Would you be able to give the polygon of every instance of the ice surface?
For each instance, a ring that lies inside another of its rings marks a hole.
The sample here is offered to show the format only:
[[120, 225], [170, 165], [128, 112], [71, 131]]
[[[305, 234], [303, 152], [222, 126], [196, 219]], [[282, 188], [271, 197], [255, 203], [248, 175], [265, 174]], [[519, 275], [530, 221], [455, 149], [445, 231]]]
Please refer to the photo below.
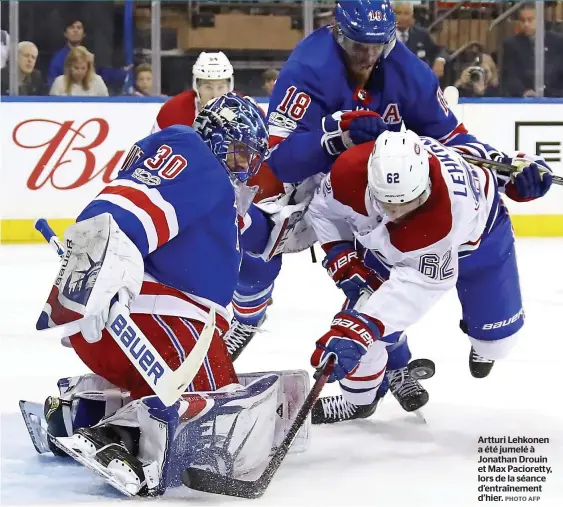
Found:
[[[540, 448], [555, 472], [547, 478], [538, 506], [563, 506], [563, 333], [561, 319], [563, 312], [563, 239], [524, 239], [517, 243], [527, 322], [518, 345], [508, 360], [497, 363], [488, 379], [472, 379], [467, 368], [469, 342], [457, 327], [461, 312], [454, 292], [448, 295], [409, 334], [414, 357], [428, 357], [436, 361], [437, 375], [425, 383], [431, 398], [425, 410], [428, 425], [403, 411], [390, 396], [371, 419], [313, 428], [311, 446], [307, 453], [290, 456], [280, 469], [263, 498], [247, 502], [256, 505], [342, 505], [465, 507], [499, 504], [478, 501], [477, 444], [478, 436], [509, 436], [550, 437], [551, 443]], [[1, 504], [114, 505], [122, 500], [119, 494], [83, 468], [65, 459], [37, 455], [28, 437], [16, 403], [21, 399], [42, 402], [48, 394], [56, 394], [56, 379], [85, 372], [72, 350], [61, 347], [57, 338], [35, 332], [35, 323], [55, 275], [58, 260], [47, 245], [31, 246], [0, 246]], [[307, 252], [286, 257], [266, 326], [268, 331], [258, 336], [236, 363], [239, 371], [293, 368], [307, 368], [314, 341], [323, 333], [341, 302], [341, 296], [319, 264], [313, 265]], [[182, 487], [168, 493], [157, 505], [205, 505], [242, 504], [244, 500], [194, 493]], [[517, 505], [521, 502], [502, 502], [506, 505]]]

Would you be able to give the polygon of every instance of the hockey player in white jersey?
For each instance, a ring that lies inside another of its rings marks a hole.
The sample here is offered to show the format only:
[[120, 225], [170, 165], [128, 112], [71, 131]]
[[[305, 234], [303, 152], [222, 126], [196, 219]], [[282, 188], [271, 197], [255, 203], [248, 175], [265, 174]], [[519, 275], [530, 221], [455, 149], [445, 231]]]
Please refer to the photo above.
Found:
[[[319, 188], [309, 208], [308, 219], [327, 255], [325, 265], [330, 275], [351, 301], [349, 308], [336, 314], [329, 331], [318, 340], [310, 362], [315, 367], [321, 366], [329, 353], [337, 354], [338, 362], [334, 374], [342, 389], [342, 398], [324, 399], [318, 410], [337, 411], [337, 403], [362, 407], [373, 404], [384, 375], [387, 361], [386, 337], [403, 331], [419, 320], [449, 290], [456, 287], [462, 308], [461, 328], [469, 337], [471, 348], [469, 363], [471, 374], [478, 378], [487, 377], [496, 359], [504, 358], [516, 342], [524, 320], [512, 228], [509, 216], [500, 196], [501, 191], [516, 201], [526, 201], [543, 196], [551, 186], [552, 174], [534, 161], [519, 159], [520, 169], [511, 180], [503, 180], [489, 169], [467, 163], [459, 153], [430, 138], [421, 138], [411, 131], [401, 133], [387, 131], [374, 141], [353, 147], [339, 157]], [[407, 376], [395, 375], [389, 380], [391, 392], [413, 390]], [[374, 293], [354, 307], [361, 293], [367, 290]]]

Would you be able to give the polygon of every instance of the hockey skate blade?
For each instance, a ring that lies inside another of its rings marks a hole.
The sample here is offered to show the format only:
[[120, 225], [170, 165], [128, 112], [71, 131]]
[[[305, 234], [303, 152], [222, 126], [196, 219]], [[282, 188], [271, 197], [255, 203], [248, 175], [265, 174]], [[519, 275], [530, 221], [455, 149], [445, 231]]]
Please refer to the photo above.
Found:
[[48, 443], [47, 423], [44, 416], [44, 409], [42, 404], [20, 400], [19, 403], [20, 410], [33, 445], [38, 453], [42, 454], [50, 451]]
[[108, 473], [105, 468], [100, 465], [97, 461], [74, 450], [71, 446], [67, 446], [66, 443], [72, 441], [72, 437], [55, 437], [53, 440], [54, 444], [60, 449], [66, 453], [86, 468], [102, 477], [107, 483], [124, 495], [130, 497], [135, 496], [141, 488], [133, 488], [138, 490], [136, 491], [130, 491], [127, 486], [121, 483]]
[[422, 409], [419, 409], [414, 411], [415, 416], [423, 423], [426, 424], [428, 424], [426, 418]]

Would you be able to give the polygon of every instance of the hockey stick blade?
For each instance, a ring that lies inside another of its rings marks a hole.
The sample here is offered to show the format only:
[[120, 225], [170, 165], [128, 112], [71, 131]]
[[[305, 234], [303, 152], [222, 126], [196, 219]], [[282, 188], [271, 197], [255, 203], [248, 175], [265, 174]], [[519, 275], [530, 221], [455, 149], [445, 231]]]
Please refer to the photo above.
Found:
[[250, 499], [258, 498], [262, 496], [287, 454], [297, 434], [307, 418], [334, 368], [335, 359], [332, 355], [325, 365], [320, 376], [316, 380], [299, 411], [287, 434], [259, 478], [253, 481], [248, 481], [231, 478], [220, 474], [190, 466], [182, 475], [182, 481], [187, 487], [199, 491]]

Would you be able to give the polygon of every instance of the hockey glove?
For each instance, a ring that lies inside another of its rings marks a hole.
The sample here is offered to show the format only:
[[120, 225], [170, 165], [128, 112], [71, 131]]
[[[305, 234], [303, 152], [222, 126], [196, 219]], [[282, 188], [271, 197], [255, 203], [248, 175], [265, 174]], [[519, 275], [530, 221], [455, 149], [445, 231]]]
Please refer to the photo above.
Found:
[[510, 181], [505, 185], [505, 192], [508, 197], [515, 201], [520, 202], [529, 201], [541, 197], [546, 194], [552, 184], [552, 171], [543, 158], [530, 155], [519, 154], [515, 157], [505, 156], [496, 157], [495, 160], [499, 162], [518, 167], [518, 171], [511, 175]]
[[380, 116], [379, 114], [369, 111], [356, 111], [343, 114], [341, 125], [344, 131], [348, 130], [350, 138], [354, 145], [358, 145], [366, 142], [375, 140], [382, 132], [387, 130], [387, 125]]
[[311, 365], [316, 369], [321, 368], [332, 353], [336, 355], [337, 361], [333, 372], [329, 378], [329, 382], [342, 379], [356, 369], [362, 357], [376, 340], [380, 338], [381, 333], [376, 323], [364, 315], [352, 310], [347, 310], [336, 313], [329, 332], [325, 333], [316, 343], [316, 348], [311, 357]]
[[352, 243], [346, 242], [342, 242], [337, 244], [330, 249], [323, 262], [323, 266], [327, 271], [338, 287], [343, 290], [347, 298], [351, 301], [357, 301], [363, 289], [369, 289], [371, 293], [376, 290], [383, 282], [374, 271], [369, 268], [359, 259], [358, 254]]
[[[320, 142], [328, 153], [335, 156], [340, 154], [354, 145], [363, 143], [371, 140], [375, 140], [383, 131], [387, 130], [387, 126], [378, 113], [371, 111], [360, 110], [344, 112], [339, 111], [331, 115], [326, 116], [322, 121], [322, 127], [324, 134]], [[349, 139], [347, 141], [344, 132], [348, 132]]]

